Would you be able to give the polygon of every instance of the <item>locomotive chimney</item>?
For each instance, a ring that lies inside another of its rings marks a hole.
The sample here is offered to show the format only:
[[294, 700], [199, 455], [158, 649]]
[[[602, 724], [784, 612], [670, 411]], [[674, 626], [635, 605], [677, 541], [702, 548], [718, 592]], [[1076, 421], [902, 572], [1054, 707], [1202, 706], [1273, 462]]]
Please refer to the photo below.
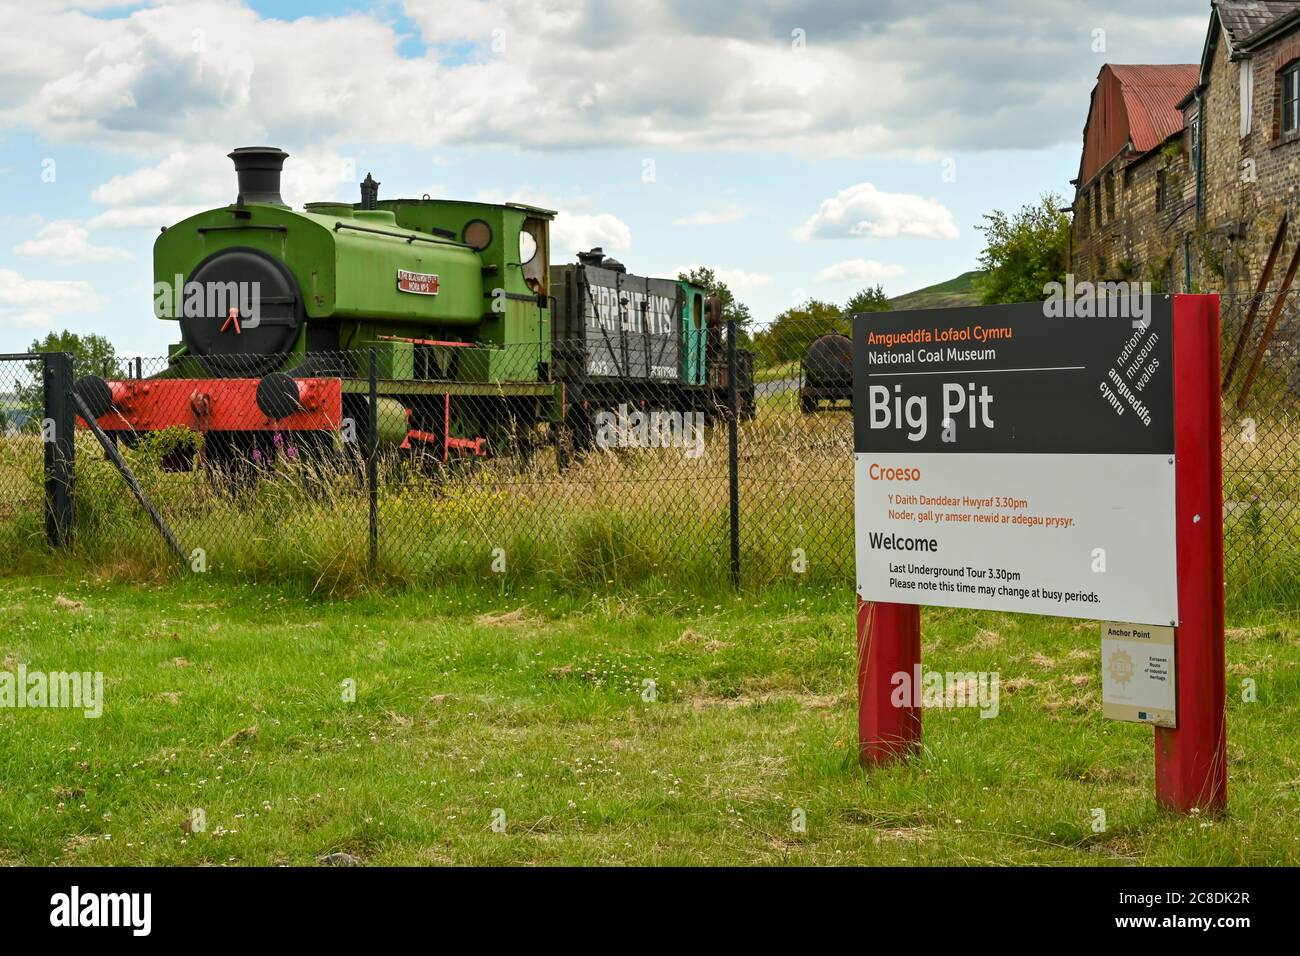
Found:
[[259, 203], [285, 204], [280, 194], [281, 171], [288, 154], [283, 150], [273, 147], [239, 147], [227, 155], [234, 162], [238, 181], [238, 204]]

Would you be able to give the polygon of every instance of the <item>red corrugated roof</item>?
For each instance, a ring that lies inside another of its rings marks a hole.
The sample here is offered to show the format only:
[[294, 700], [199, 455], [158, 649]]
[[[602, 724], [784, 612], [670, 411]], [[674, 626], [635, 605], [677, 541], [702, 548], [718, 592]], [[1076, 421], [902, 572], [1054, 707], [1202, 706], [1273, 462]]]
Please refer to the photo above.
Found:
[[1094, 90], [1084, 137], [1084, 147], [1081, 159], [1080, 182], [1087, 183], [1104, 166], [1129, 145], [1139, 154], [1156, 148], [1169, 137], [1183, 130], [1183, 115], [1176, 105], [1199, 81], [1199, 64], [1145, 65], [1122, 65], [1108, 64], [1102, 67]]
[[1139, 152], [1146, 152], [1156, 147], [1170, 136], [1183, 129], [1183, 115], [1176, 105], [1199, 82], [1199, 64], [1177, 64], [1173, 65], [1112, 65], [1111, 69], [1121, 84], [1129, 121], [1129, 128], [1134, 149]]

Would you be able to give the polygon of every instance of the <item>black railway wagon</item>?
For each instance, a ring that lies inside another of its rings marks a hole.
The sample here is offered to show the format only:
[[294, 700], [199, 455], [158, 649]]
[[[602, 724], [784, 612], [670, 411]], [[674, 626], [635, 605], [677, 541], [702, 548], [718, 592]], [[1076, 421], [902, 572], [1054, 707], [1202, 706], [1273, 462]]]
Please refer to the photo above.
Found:
[[617, 411], [619, 407], [683, 411], [699, 407], [704, 389], [691, 381], [698, 364], [688, 350], [705, 335], [692, 336], [684, 326], [686, 295], [679, 281], [630, 275], [622, 264], [594, 250], [579, 254], [577, 264], [552, 265], [551, 282], [556, 301], [553, 317], [552, 359], [556, 378], [565, 383], [565, 418], [572, 433], [576, 452], [591, 446], [594, 418], [602, 411]]
[[552, 267], [552, 285], [557, 299], [554, 331], [555, 361], [559, 378], [565, 381], [629, 385], [642, 397], [654, 386], [667, 386], [670, 390], [684, 384], [698, 384], [684, 380], [682, 364], [683, 350], [682, 316], [685, 303], [683, 289], [678, 281], [630, 275], [619, 262], [586, 252], [578, 263]]

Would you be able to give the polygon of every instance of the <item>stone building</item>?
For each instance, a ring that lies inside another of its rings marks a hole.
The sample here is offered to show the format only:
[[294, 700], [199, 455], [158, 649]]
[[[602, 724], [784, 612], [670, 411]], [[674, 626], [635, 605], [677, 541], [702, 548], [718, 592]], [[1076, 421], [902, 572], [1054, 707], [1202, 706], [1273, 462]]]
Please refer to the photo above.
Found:
[[1194, 201], [1188, 158], [1195, 146], [1189, 137], [1180, 103], [1197, 86], [1199, 71], [1197, 64], [1163, 65], [1103, 65], [1092, 94], [1074, 200], [1071, 245], [1072, 270], [1078, 280], [1148, 280], [1160, 288], [1166, 287], [1176, 272], [1179, 226]]
[[1269, 0], [1213, 0], [1200, 64], [1159, 66], [1104, 66], [1092, 95], [1074, 204], [1071, 264], [1077, 278], [1151, 281], [1159, 291], [1243, 292], [1255, 289], [1284, 214], [1291, 220], [1288, 238], [1266, 285], [1277, 289], [1300, 236], [1300, 3]]
[[1300, 3], [1265, 0], [1216, 0], [1212, 6], [1197, 84], [1180, 103], [1185, 124], [1203, 129], [1204, 148], [1194, 164], [1195, 219], [1184, 228], [1184, 272], [1179, 288], [1185, 291], [1254, 291], [1284, 214], [1290, 218], [1289, 235], [1266, 286], [1278, 288], [1300, 234]]

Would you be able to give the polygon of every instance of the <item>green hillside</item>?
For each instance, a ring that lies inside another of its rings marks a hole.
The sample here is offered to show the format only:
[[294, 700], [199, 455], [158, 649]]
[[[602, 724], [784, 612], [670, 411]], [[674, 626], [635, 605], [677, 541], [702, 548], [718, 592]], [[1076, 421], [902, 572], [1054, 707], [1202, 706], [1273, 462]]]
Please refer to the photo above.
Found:
[[975, 288], [975, 280], [983, 274], [981, 270], [972, 270], [944, 282], [920, 289], [891, 299], [891, 304], [894, 310], [906, 310], [949, 307], [979, 304], [979, 295]]

